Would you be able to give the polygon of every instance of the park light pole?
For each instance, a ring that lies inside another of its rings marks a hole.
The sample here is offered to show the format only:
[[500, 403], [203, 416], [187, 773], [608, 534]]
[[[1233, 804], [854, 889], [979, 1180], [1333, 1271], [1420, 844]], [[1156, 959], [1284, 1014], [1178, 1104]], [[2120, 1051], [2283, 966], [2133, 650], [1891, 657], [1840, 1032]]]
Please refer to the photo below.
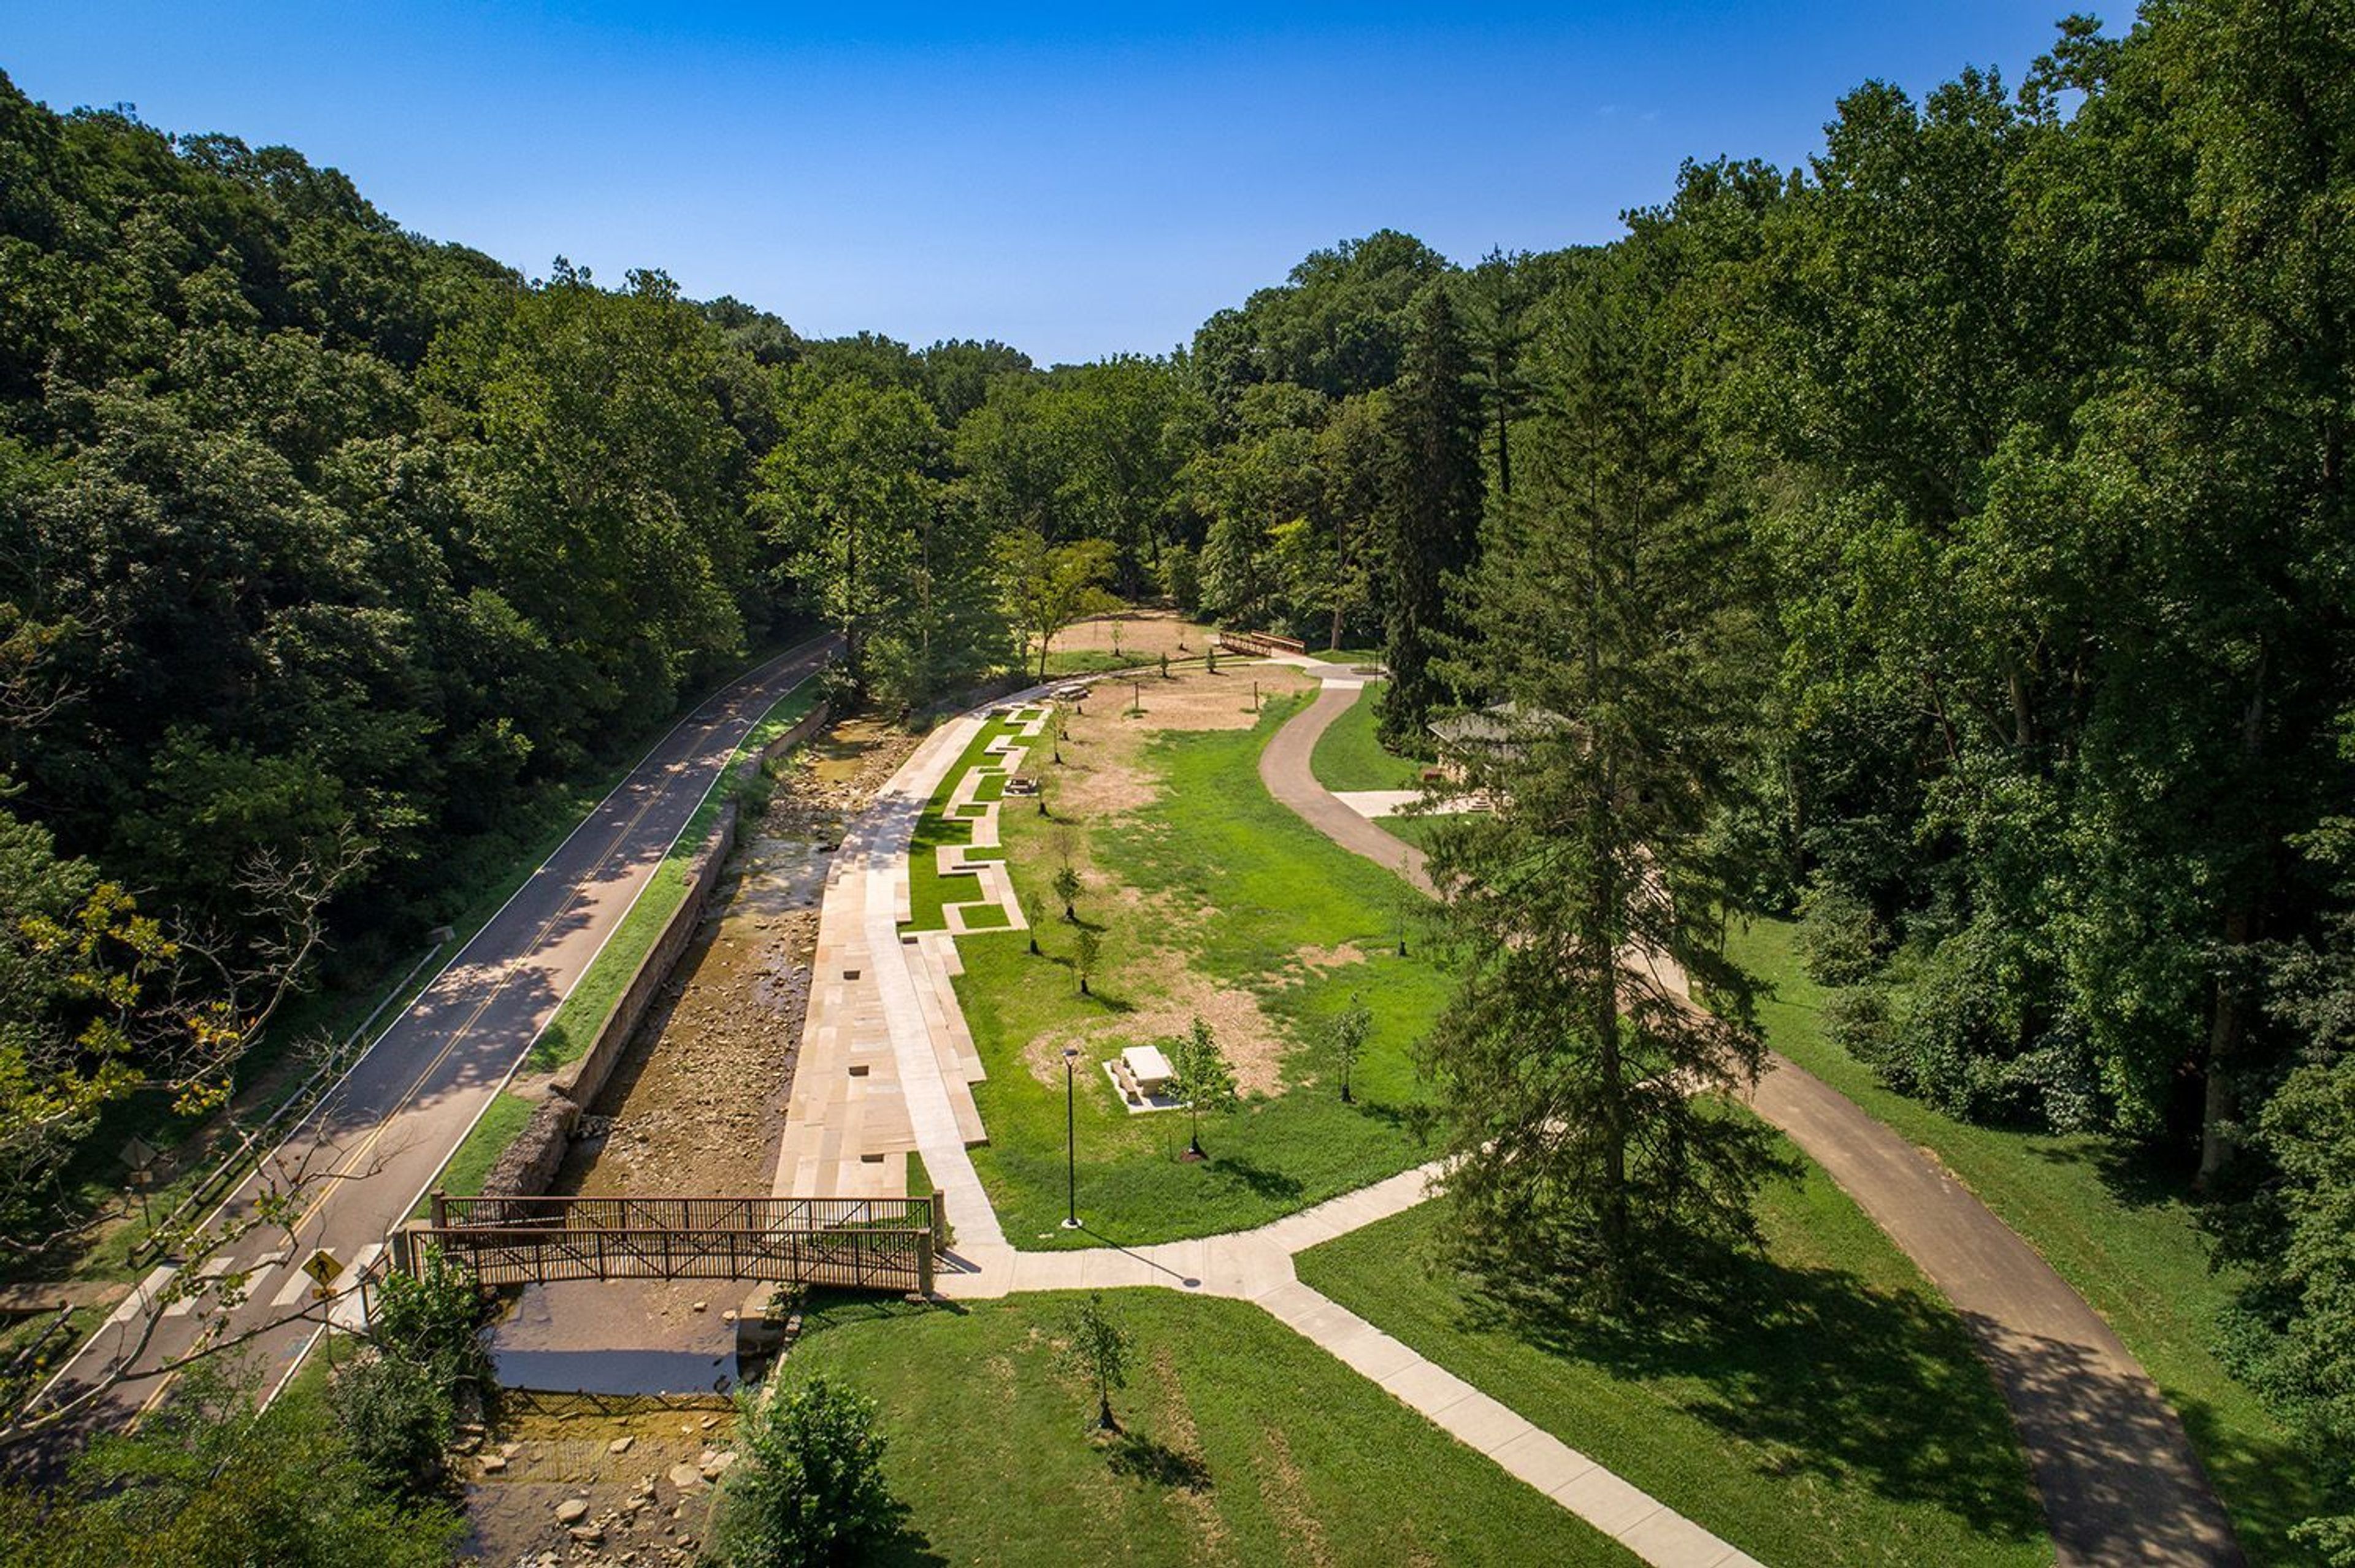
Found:
[[1075, 1070], [1080, 1052], [1076, 1045], [1067, 1045], [1063, 1051], [1067, 1075], [1067, 1217], [1062, 1222], [1062, 1228], [1072, 1231], [1081, 1227], [1076, 1213], [1075, 1110]]

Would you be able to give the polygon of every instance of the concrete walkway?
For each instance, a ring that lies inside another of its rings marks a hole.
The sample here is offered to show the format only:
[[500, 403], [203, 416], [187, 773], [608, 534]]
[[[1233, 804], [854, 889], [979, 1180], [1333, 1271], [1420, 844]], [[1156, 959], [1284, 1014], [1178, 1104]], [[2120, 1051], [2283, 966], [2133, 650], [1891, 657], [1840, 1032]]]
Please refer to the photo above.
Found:
[[1002, 1243], [968, 1246], [961, 1236], [937, 1293], [951, 1299], [995, 1298], [1019, 1292], [1152, 1286], [1241, 1300], [1254, 1304], [1647, 1563], [1666, 1568], [1758, 1568], [1754, 1560], [1297, 1279], [1294, 1254], [1423, 1202], [1444, 1173], [1435, 1162], [1248, 1232], [1135, 1248], [1099, 1247], [1060, 1252], [1018, 1252]]
[[1007, 1243], [967, 1150], [984, 1137], [958, 1114], [980, 1072], [952, 987], [954, 945], [950, 933], [900, 933], [909, 912], [907, 859], [917, 818], [985, 721], [971, 714], [942, 726], [917, 749], [843, 840], [826, 890], [808, 1015], [775, 1184], [778, 1194], [847, 1192], [901, 1189], [907, 1149], [920, 1152], [958, 1236], [935, 1290], [944, 1299], [985, 1299], [1033, 1291], [1155, 1287], [1252, 1301], [1647, 1563], [1665, 1568], [1756, 1568], [1753, 1559], [1297, 1280], [1293, 1254], [1422, 1202], [1439, 1173], [1435, 1166], [1413, 1170], [1249, 1232], [1136, 1248], [1109, 1245], [1056, 1252], [1019, 1252]]
[[[1969, 1326], [2009, 1408], [2041, 1492], [2061, 1564], [2237, 1564], [2243, 1556], [2174, 1410], [2114, 1331], [2041, 1257], [1940, 1167], [1829, 1086], [1780, 1056], [1772, 1056], [1752, 1100], [1754, 1110], [1812, 1157], [1945, 1295]], [[1318, 737], [1359, 697], [1359, 681], [1330, 681], [1311, 706], [1279, 731], [1262, 756], [1261, 772], [1273, 795], [1345, 848], [1395, 869], [1430, 893], [1421, 852], [1383, 832], [1319, 786], [1307, 764]]]

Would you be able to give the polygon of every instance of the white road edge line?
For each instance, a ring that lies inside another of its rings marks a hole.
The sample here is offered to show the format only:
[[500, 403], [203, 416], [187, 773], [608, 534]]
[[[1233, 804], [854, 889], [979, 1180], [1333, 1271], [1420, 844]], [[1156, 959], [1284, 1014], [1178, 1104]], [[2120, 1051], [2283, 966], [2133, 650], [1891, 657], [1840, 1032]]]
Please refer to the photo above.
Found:
[[[647, 752], [622, 775], [617, 782], [542, 860], [530, 874], [522, 880], [497, 909], [483, 921], [451, 957], [417, 993], [409, 1005], [401, 1009], [354, 1059], [346, 1070], [322, 1095], [312, 1110], [287, 1130], [275, 1147], [282, 1147], [313, 1124], [334, 1100], [336, 1093], [349, 1078], [374, 1052], [383, 1040], [416, 1006], [416, 1001], [429, 992], [462, 960], [472, 947], [518, 897], [537, 880], [547, 867], [627, 785], [632, 778], [654, 758], [680, 731], [704, 715], [714, 700], [723, 696], [729, 687], [723, 687], [719, 690], [708, 694], [687, 713], [684, 715], [651, 744]], [[46, 1399], [67, 1377], [96, 1343], [99, 1332], [93, 1331], [60, 1365], [59, 1369], [27, 1403], [27, 1408]], [[833, 634], [827, 633], [782, 651], [773, 658], [729, 683], [731, 687], [739, 681], [761, 676], [805, 653], [826, 640]], [[250, 1175], [230, 1189], [197, 1229], [197, 1234], [208, 1231], [237, 1200], [250, 1179]], [[144, 1303], [143, 1293], [146, 1287], [143, 1285], [132, 1294], [117, 1310], [117, 1316], [110, 1317], [101, 1329], [113, 1325], [119, 1317], [124, 1320], [136, 1313]], [[311, 1340], [307, 1341], [284, 1377], [281, 1378], [262, 1402], [262, 1407], [266, 1408], [282, 1390], [294, 1367], [299, 1367], [318, 1338], [315, 1331]], [[166, 1264], [149, 1276], [152, 1281], [160, 1275], [167, 1279], [176, 1269], [176, 1265]], [[779, 701], [797, 689], [812, 677], [807, 676], [780, 694]], [[507, 1074], [501, 1082], [499, 1092], [503, 1093], [513, 1076], [515, 1069], [511, 1067]], [[528, 1044], [518, 1060], [517, 1066], [530, 1053]], [[414, 1199], [403, 1211], [404, 1214], [413, 1209], [418, 1200]], [[474, 1123], [469, 1123], [466, 1135], [462, 1135], [460, 1142], [464, 1143], [464, 1136], [470, 1136]], [[628, 909], [623, 912], [623, 918], [626, 919]], [[487, 1110], [490, 1101], [486, 1101], [484, 1109]], [[478, 1113], [475, 1121], [479, 1121], [482, 1113]], [[598, 952], [603, 951], [602, 942]], [[537, 1044], [537, 1033], [532, 1043]], [[707, 788], [705, 799], [709, 795]], [[635, 897], [631, 902], [634, 908]]]
[[[492, 1093], [488, 1095], [452, 1147], [452, 1156], [464, 1146], [482, 1119], [499, 1097], [506, 1092], [515, 1075], [528, 1059], [538, 1040], [553, 1021], [557, 1011], [560, 1011], [563, 1002], [570, 997], [572, 989], [577, 988], [580, 979], [592, 971], [605, 948], [623, 927], [635, 905], [651, 886], [654, 879], [651, 872], [623, 910], [580, 972], [575, 977], [573, 983], [558, 1000], [557, 1008], [551, 1011], [549, 1020], [543, 1024], [518, 1053]], [[302, 1345], [289, 1362], [285, 1370], [261, 1403], [261, 1408], [267, 1409], [283, 1391], [317, 1345], [318, 1341], [325, 1334], [329, 1327], [328, 1323], [322, 1323], [314, 1328], [312, 1334]], [[695, 807], [688, 812], [678, 829], [666, 847], [662, 856], [655, 862], [657, 869], [669, 856], [703, 805], [725, 779], [728, 770], [727, 762], [723, 761], [721, 766], [717, 770], [711, 782], [698, 800]], [[769, 710], [790, 696], [815, 677], [817, 672], [814, 670], [783, 692], [758, 715], [747, 728], [744, 737], [740, 739], [730, 750], [730, 760], [732, 760], [735, 752], [766, 716]], [[400, 1211], [403, 1219], [396, 1224], [405, 1222], [406, 1219], [432, 1189], [447, 1165], [449, 1157], [445, 1157], [442, 1161], [428, 1178], [425, 1183]], [[821, 637], [790, 650], [762, 668], [763, 672], [772, 667], [805, 651], [826, 639]], [[663, 738], [666, 741], [689, 720], [685, 719]], [[612, 794], [618, 793], [621, 786], [617, 785], [615, 791], [608, 794], [607, 800], [612, 799]], [[602, 810], [605, 802], [601, 802], [596, 810]], [[663, 742], [657, 742], [655, 750], [658, 750]], [[382, 1251], [382, 1243], [378, 1243], [378, 1250]], [[645, 759], [641, 760], [640, 766], [644, 766]], [[538, 875], [536, 869], [533, 874], [535, 878]], [[555, 858], [552, 851], [549, 859]], [[596, 814], [592, 810], [591, 817]], [[527, 879], [527, 886], [531, 879]], [[588, 819], [584, 818], [583, 827]], [[651, 750], [648, 758], [652, 755]]]

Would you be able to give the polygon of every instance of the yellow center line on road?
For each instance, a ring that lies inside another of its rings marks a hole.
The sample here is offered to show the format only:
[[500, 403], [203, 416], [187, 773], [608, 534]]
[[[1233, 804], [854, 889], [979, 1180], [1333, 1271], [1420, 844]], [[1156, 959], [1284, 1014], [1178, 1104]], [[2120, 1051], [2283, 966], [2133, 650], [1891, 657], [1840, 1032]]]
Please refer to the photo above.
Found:
[[[380, 1115], [375, 1126], [358, 1147], [336, 1162], [323, 1190], [289, 1230], [297, 1235], [312, 1222], [336, 1192], [335, 1183], [346, 1176], [365, 1159], [432, 1075], [447, 1061], [514, 977], [524, 959], [538, 952], [550, 932], [583, 901], [585, 884], [602, 868], [666, 792], [658, 786], [609, 840], [608, 845], [581, 874], [579, 884], [562, 905], [545, 921], [522, 954], [504, 966], [496, 983], [394, 1104]], [[665, 773], [676, 773], [679, 764], [670, 764]]]
[[[389, 1127], [392, 1119], [407, 1108], [426, 1081], [448, 1058], [505, 987], [524, 957], [538, 950], [550, 930], [581, 901], [582, 891], [579, 887], [542, 925], [523, 955], [506, 965], [494, 987], [391, 1108], [382, 1114], [375, 1129], [352, 1154], [338, 1162], [330, 1178], [340, 1179], [366, 1156]], [[605, 864], [666, 791], [658, 786], [613, 836], [579, 879], [583, 885]], [[160, 1405], [180, 1373], [176, 1370], [163, 1373], [125, 1428], [133, 1433]], [[311, 1223], [335, 1193], [333, 1179], [325, 1190], [287, 1230], [290, 1257], [299, 1247], [299, 1232]], [[193, 1350], [217, 1337], [224, 1320], [215, 1317], [200, 1332]], [[660, 771], [667, 778], [677, 775], [686, 763], [673, 762]], [[781, 663], [805, 651], [797, 648], [780, 657]], [[708, 784], [701, 798], [708, 798], [712, 786]]]

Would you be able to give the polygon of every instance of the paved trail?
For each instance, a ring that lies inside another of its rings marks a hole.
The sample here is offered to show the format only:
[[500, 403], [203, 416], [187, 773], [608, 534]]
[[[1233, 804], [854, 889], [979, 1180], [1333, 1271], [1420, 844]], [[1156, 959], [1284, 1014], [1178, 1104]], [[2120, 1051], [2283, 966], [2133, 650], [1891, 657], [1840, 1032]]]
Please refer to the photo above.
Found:
[[[2243, 1555], [2174, 1411], [2112, 1329], [2043, 1259], [1938, 1166], [1823, 1082], [1779, 1056], [1772, 1056], [1753, 1099], [1753, 1108], [1817, 1161], [1947, 1296], [1972, 1329], [2011, 1412], [2042, 1497], [2058, 1557], [2062, 1564], [2235, 1564]], [[1361, 677], [1327, 678], [1316, 701], [1278, 732], [1263, 753], [1260, 772], [1272, 794], [1337, 843], [1400, 872], [1428, 894], [1432, 890], [1422, 851], [1393, 837], [1331, 795], [1314, 777], [1309, 760], [1323, 731], [1360, 698]]]
[[[372, 1261], [513, 1072], [651, 878], [737, 747], [765, 711], [826, 662], [829, 638], [790, 652], [748, 673], [685, 718], [535, 872], [371, 1047], [319, 1109], [297, 1125], [264, 1167], [325, 1176], [308, 1192], [290, 1238], [278, 1224], [255, 1229], [206, 1271], [253, 1270], [241, 1305], [218, 1313], [191, 1297], [154, 1311], [152, 1304], [173, 1271], [158, 1268], [66, 1366], [44, 1396], [63, 1403], [127, 1360], [133, 1374], [80, 1412], [77, 1428], [118, 1426], [164, 1392], [158, 1365], [206, 1344], [254, 1336], [243, 1352], [261, 1361], [268, 1392], [282, 1386], [320, 1331], [301, 1265], [319, 1249], [329, 1251], [351, 1275]], [[224, 1215], [249, 1213], [263, 1191], [259, 1173], [227, 1200]], [[152, 1320], [155, 1332], [143, 1348], [138, 1336]]]

